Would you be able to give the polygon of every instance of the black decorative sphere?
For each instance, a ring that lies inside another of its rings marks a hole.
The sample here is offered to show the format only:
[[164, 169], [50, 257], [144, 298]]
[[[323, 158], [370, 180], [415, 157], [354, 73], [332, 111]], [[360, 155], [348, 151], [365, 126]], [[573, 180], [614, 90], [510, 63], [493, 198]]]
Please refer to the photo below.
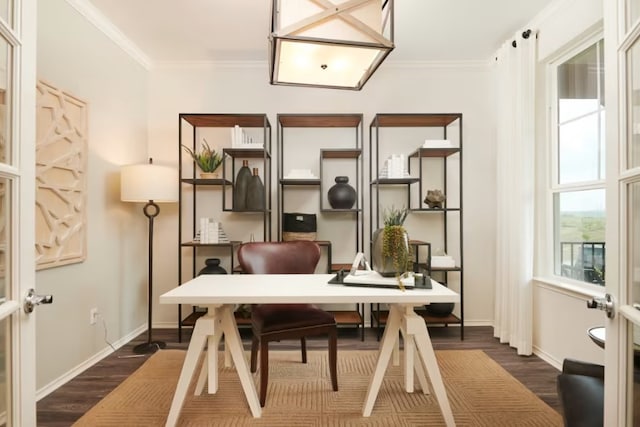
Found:
[[432, 316], [445, 317], [449, 316], [453, 311], [454, 307], [454, 303], [432, 303], [425, 306], [427, 312]]
[[206, 266], [199, 271], [198, 275], [205, 274], [227, 274], [227, 272], [224, 268], [220, 266], [220, 258], [209, 258], [204, 261]]
[[328, 192], [328, 199], [329, 203], [333, 209], [351, 209], [356, 201], [356, 191], [352, 186], [348, 184], [349, 178], [346, 176], [337, 176], [335, 179], [336, 184], [331, 187]]

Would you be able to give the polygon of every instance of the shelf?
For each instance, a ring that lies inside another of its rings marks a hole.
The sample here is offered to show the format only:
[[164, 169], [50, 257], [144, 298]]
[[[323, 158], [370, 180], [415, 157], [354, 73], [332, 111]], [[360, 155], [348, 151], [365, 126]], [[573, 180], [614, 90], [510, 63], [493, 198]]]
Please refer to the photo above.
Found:
[[179, 245], [182, 247], [225, 247], [236, 246], [242, 244], [242, 242], [240, 241], [229, 241], [231, 242], [217, 243], [210, 243], [188, 242], [184, 242]]
[[204, 113], [202, 114], [180, 114], [180, 117], [195, 127], [228, 127], [232, 128], [236, 125], [243, 127], [269, 127], [268, 120], [264, 114], [212, 114]]
[[323, 159], [356, 159], [362, 154], [362, 150], [358, 149], [321, 149], [320, 152], [320, 157]]
[[422, 147], [417, 150], [409, 155], [409, 158], [416, 158], [420, 157], [425, 158], [433, 158], [435, 157], [440, 158], [447, 157], [456, 153], [460, 152], [460, 149], [456, 147], [446, 148], [426, 148]]
[[262, 148], [258, 149], [244, 148], [223, 148], [223, 154], [228, 155], [232, 157], [251, 158], [259, 158], [261, 159], [265, 157], [270, 158], [270, 153]]
[[271, 213], [271, 209], [253, 209], [255, 210], [248, 209], [238, 210], [230, 208], [225, 208], [221, 210], [224, 212], [246, 213]]
[[459, 212], [461, 208], [414, 208], [409, 210], [412, 212], [426, 212], [434, 213], [455, 212]]
[[361, 325], [363, 320], [362, 316], [357, 310], [351, 311], [340, 311], [338, 310], [334, 311], [328, 310], [327, 312], [333, 314], [338, 325]]
[[319, 186], [320, 184], [320, 179], [288, 179], [284, 178], [279, 180], [279, 183], [284, 186]]
[[332, 273], [337, 272], [341, 270], [346, 270], [350, 271], [351, 267], [352, 267], [352, 263], [332, 263], [331, 266], [331, 271]]
[[[456, 316], [452, 314], [445, 316], [435, 316], [427, 313], [426, 309], [418, 309], [420, 310], [415, 310], [417, 314], [423, 318], [428, 325], [443, 324], [459, 324], [461, 323], [460, 319]], [[388, 311], [382, 311], [377, 313], [375, 312], [372, 314], [374, 318], [379, 324], [381, 326], [386, 324], [388, 317]]]
[[317, 128], [328, 127], [358, 127], [362, 120], [362, 116], [358, 114], [312, 114], [285, 114], [278, 116], [278, 122], [283, 127], [296, 127], [300, 128], [311, 127]]
[[213, 186], [232, 185], [231, 181], [224, 179], [199, 179], [185, 178], [181, 178], [180, 182], [195, 185]]
[[322, 212], [336, 212], [340, 213], [351, 212], [355, 213], [360, 212], [363, 210], [359, 208], [344, 209], [324, 208], [323, 208], [319, 211]]
[[456, 113], [454, 114], [377, 114], [373, 123], [379, 127], [446, 127], [462, 116], [461, 114]]
[[[181, 323], [184, 326], [192, 327], [195, 326], [196, 320], [208, 312], [206, 311], [194, 311], [184, 318]], [[236, 312], [234, 315], [236, 322], [238, 326], [246, 326], [251, 325], [251, 321], [250, 317], [245, 317], [240, 314]]]
[[371, 185], [391, 185], [410, 184], [418, 182], [420, 178], [415, 178], [409, 177], [411, 178], [381, 178], [371, 181]]

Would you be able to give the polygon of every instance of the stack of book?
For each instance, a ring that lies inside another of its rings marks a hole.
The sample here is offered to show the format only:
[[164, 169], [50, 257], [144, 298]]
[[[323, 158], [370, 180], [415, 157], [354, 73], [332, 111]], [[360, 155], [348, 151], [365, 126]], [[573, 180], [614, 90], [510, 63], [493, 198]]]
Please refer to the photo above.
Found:
[[222, 228], [221, 223], [217, 222], [212, 218], [200, 218], [200, 229], [199, 233], [194, 240], [195, 240], [202, 244], [206, 244], [229, 243], [230, 241]]
[[380, 178], [390, 178], [388, 179], [406, 178], [410, 177], [410, 176], [406, 168], [406, 156], [403, 154], [392, 154], [385, 162], [385, 164], [379, 175]]
[[244, 148], [263, 149], [263, 143], [258, 141], [254, 141], [253, 138], [249, 137], [245, 132], [239, 125], [235, 125], [231, 130], [231, 136], [232, 148]]

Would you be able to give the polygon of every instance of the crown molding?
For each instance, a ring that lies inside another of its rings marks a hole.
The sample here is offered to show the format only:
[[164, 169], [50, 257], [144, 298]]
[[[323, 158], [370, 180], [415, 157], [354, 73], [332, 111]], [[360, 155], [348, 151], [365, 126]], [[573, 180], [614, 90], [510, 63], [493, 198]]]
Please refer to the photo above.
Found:
[[[269, 66], [267, 61], [245, 60], [247, 61], [159, 61], [155, 62], [153, 68], [158, 69], [200, 68], [239, 69], [265, 69]], [[423, 69], [446, 68], [451, 69], [476, 68], [485, 68], [492, 65], [493, 61], [490, 58], [486, 60], [428, 61], [386, 61], [380, 66], [393, 69]]]
[[382, 65], [389, 68], [406, 69], [412, 69], [419, 68], [423, 69], [444, 68], [453, 68], [457, 69], [466, 68], [485, 68], [491, 64], [492, 60], [486, 59], [488, 60], [462, 60], [440, 61], [387, 61]]
[[147, 70], [151, 69], [153, 64], [150, 58], [136, 45], [129, 39], [108, 19], [94, 6], [88, 0], [66, 0], [68, 4], [77, 11], [118, 46], [134, 60]]
[[201, 68], [210, 68], [233, 69], [241, 68], [244, 69], [266, 69], [268, 65], [267, 61], [247, 60], [242, 61], [238, 60], [233, 61], [227, 60], [216, 61], [210, 60], [201, 60], [199, 61], [155, 61], [153, 68], [156, 69]]

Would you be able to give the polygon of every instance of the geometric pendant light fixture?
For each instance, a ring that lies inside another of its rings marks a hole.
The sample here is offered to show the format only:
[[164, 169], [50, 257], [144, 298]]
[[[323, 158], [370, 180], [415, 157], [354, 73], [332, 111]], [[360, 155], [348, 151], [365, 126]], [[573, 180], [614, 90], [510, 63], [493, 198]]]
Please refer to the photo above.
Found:
[[394, 10], [393, 0], [273, 0], [272, 5], [269, 61], [271, 84], [281, 85], [360, 90], [388, 55], [395, 47], [393, 41]]

